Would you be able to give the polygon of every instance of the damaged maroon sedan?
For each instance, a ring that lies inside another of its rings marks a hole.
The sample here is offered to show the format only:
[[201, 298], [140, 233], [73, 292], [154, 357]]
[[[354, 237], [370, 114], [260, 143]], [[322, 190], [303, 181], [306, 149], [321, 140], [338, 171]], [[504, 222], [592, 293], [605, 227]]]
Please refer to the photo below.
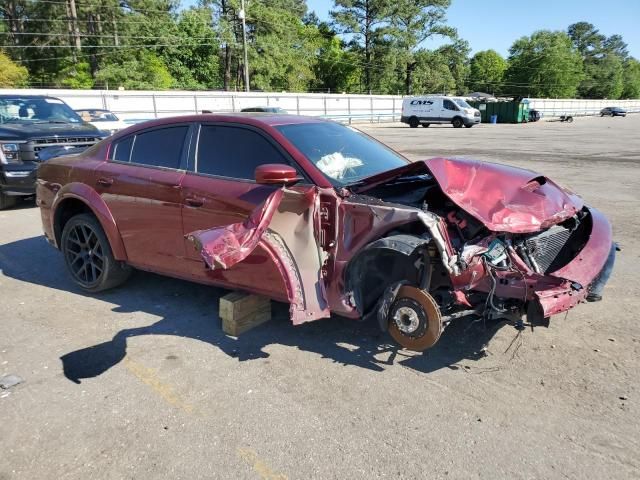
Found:
[[69, 272], [80, 288], [95, 292], [123, 283], [133, 267], [193, 281], [247, 291], [290, 303], [290, 318], [295, 325], [336, 314], [356, 319], [374, 318], [404, 347], [419, 351], [433, 346], [451, 320], [468, 316], [546, 323], [551, 315], [569, 310], [584, 300], [598, 300], [613, 268], [615, 253], [610, 224], [600, 212], [584, 205], [582, 199], [545, 177], [525, 170], [478, 161], [437, 158], [413, 163], [358, 130], [328, 121], [287, 115], [217, 115], [213, 114], [156, 120], [124, 130], [77, 155], [50, 160], [39, 167], [37, 193], [46, 238], [62, 252]]

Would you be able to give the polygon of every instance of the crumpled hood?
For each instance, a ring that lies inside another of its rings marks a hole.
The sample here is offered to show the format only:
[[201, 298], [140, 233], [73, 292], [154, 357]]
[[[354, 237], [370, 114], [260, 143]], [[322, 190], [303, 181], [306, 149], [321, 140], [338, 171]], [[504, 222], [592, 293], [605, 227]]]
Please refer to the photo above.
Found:
[[461, 208], [484, 224], [490, 230], [500, 232], [523, 233], [534, 232], [549, 227], [573, 216], [583, 207], [582, 199], [545, 177], [528, 170], [492, 163], [473, 160], [434, 158], [424, 162], [446, 195]]

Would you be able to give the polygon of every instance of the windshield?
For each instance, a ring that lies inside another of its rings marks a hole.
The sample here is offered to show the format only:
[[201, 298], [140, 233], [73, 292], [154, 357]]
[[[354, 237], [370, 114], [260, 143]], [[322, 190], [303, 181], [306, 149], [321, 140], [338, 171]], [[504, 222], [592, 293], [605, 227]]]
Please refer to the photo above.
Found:
[[472, 108], [465, 100], [461, 99], [453, 99], [456, 104], [462, 108]]
[[343, 186], [357, 182], [363, 178], [406, 165], [408, 161], [400, 155], [368, 136], [350, 127], [331, 122], [296, 124], [275, 127], [319, 169], [335, 186]]
[[0, 123], [82, 123], [81, 118], [67, 105], [61, 100], [55, 98], [41, 97], [31, 98], [11, 97], [0, 98]]
[[76, 113], [79, 114], [82, 119], [87, 122], [105, 122], [116, 121], [120, 120], [111, 112], [107, 110], [76, 110]]

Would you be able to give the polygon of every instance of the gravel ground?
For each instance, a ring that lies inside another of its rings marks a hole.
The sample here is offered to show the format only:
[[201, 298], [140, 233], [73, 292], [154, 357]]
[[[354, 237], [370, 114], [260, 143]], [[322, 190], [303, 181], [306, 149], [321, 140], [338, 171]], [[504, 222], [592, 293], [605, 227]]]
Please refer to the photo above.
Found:
[[365, 126], [364, 130], [414, 159], [441, 156], [472, 157], [534, 169], [581, 193], [588, 203], [604, 211], [613, 222], [616, 239], [624, 246], [602, 302], [584, 305], [552, 319], [550, 327], [518, 332], [510, 326], [459, 322], [449, 328], [434, 349], [419, 355], [396, 349], [375, 327], [337, 318], [297, 327], [289, 325], [286, 306], [275, 305], [275, 319], [236, 339], [222, 334], [217, 313], [218, 298], [227, 292], [138, 271], [125, 286], [96, 296], [80, 292], [65, 273], [62, 258], [42, 237], [38, 210], [26, 201], [17, 209], [0, 212], [0, 377], [14, 373], [25, 381], [0, 392], [0, 479], [206, 479], [450, 478], [529, 479], [640, 478], [640, 305], [638, 288], [640, 221], [640, 115], [626, 118], [578, 118], [573, 124], [483, 125], [468, 130], [437, 126], [413, 129], [398, 124]]

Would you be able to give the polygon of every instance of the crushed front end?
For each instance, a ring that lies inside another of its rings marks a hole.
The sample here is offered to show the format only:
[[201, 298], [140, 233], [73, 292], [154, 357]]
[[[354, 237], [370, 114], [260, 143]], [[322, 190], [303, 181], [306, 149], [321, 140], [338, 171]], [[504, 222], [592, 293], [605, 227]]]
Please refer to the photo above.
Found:
[[[375, 218], [384, 218], [389, 226], [386, 245], [377, 240], [363, 248], [363, 252], [377, 250], [376, 255], [356, 254], [345, 271], [347, 297], [362, 316], [376, 315], [382, 327], [388, 329], [393, 337], [406, 348], [422, 350], [435, 344], [446, 325], [455, 319], [472, 315], [489, 319], [502, 318], [521, 324], [525, 316], [531, 325], [546, 325], [550, 316], [567, 311], [582, 302], [599, 300], [612, 270], [616, 251], [609, 222], [598, 210], [585, 206], [580, 198], [546, 178], [525, 170], [465, 160], [434, 159], [412, 165], [403, 172], [373, 180], [345, 202], [359, 204], [357, 211], [368, 209]], [[342, 225], [352, 225], [354, 213], [347, 211]], [[404, 223], [394, 224], [394, 219], [404, 219]]]

